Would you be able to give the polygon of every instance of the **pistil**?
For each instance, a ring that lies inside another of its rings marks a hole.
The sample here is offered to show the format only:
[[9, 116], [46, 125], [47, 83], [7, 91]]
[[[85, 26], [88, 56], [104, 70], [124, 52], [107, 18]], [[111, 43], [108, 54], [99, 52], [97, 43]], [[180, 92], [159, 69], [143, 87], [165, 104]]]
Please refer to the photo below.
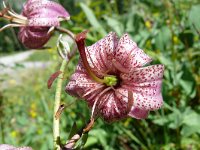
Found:
[[91, 69], [87, 60], [87, 58], [85, 50], [85, 43], [86, 35], [88, 31], [85, 31], [80, 33], [76, 36], [75, 40], [77, 44], [77, 45], [80, 55], [81, 58], [84, 66], [87, 72], [91, 78], [95, 81], [99, 83], [104, 83], [104, 80], [96, 76]]

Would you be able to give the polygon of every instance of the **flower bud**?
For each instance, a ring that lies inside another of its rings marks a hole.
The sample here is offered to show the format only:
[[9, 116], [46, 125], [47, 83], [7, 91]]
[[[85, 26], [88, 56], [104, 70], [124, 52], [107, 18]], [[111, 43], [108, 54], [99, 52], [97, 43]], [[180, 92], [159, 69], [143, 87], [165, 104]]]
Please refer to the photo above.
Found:
[[5, 26], [0, 29], [0, 31], [10, 27], [20, 27], [20, 31], [19, 32], [18, 37], [22, 44], [28, 48], [40, 48], [46, 44], [48, 40], [49, 40], [51, 36], [51, 32], [50, 31], [56, 27], [60, 26], [60, 21], [66, 20], [70, 20], [70, 16], [68, 12], [59, 4], [55, 2], [47, 0], [27, 0], [23, 7], [22, 13], [20, 15], [16, 13], [11, 9], [9, 9], [3, 2], [5, 9], [0, 12], [0, 17], [2, 17], [12, 22], [12, 23]]

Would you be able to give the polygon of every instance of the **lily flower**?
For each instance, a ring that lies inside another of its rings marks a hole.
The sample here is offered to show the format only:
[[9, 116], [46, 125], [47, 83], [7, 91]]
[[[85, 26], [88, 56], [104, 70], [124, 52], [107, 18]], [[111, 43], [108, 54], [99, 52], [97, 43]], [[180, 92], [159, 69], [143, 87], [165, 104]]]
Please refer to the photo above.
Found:
[[76, 41], [81, 57], [75, 72], [72, 76], [66, 88], [66, 92], [74, 96], [84, 99], [92, 110], [92, 117], [102, 117], [107, 122], [113, 122], [128, 117], [132, 117], [138, 119], [145, 119], [148, 115], [149, 111], [157, 110], [162, 106], [163, 102], [161, 91], [161, 87], [164, 70], [164, 66], [160, 64], [158, 65], [144, 66], [152, 61], [152, 60], [149, 56], [145, 54], [143, 50], [139, 48], [135, 42], [131, 40], [128, 34], [124, 34], [119, 40], [114, 32], [109, 33], [106, 37], [100, 40], [91, 46], [85, 47], [86, 32], [77, 34]]
[[32, 148], [30, 147], [15, 147], [11, 145], [5, 144], [0, 144], [0, 150], [32, 150]]
[[22, 13], [20, 14], [15, 13], [14, 11], [6, 6], [4, 2], [3, 3], [4, 7], [5, 7], [3, 11], [0, 12], [0, 17], [2, 17], [10, 21], [11, 23], [1, 28], [0, 31], [1, 31], [7, 28], [14, 27], [20, 27], [20, 30], [18, 36], [19, 39], [22, 43], [24, 45], [28, 48], [40, 48], [50, 39], [51, 35], [51, 31], [56, 27], [60, 26], [60, 21], [66, 20], [70, 20], [70, 16], [68, 12], [59, 4], [55, 2], [47, 0], [27, 0], [23, 7]]

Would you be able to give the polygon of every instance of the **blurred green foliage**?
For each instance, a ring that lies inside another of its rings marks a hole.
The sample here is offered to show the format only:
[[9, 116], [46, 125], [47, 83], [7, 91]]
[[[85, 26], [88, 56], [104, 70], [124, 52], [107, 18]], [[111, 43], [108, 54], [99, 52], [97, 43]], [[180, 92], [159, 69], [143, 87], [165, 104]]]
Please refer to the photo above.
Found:
[[[140, 47], [154, 59], [153, 63], [161, 63], [165, 65], [165, 71], [163, 83], [163, 97], [165, 102], [163, 108], [155, 112], [151, 112], [147, 120], [128, 119], [112, 124], [106, 124], [100, 120], [96, 121], [94, 129], [89, 134], [85, 149], [99, 149], [112, 150], [117, 149], [121, 150], [128, 149], [153, 149], [173, 150], [178, 149], [189, 149], [196, 150], [200, 149], [200, 84], [200, 17], [200, 4], [198, 0], [162, 0], [158, 1], [146, 0], [128, 0], [124, 1], [118, 0], [59, 0], [71, 14], [71, 21], [62, 25], [76, 33], [89, 29], [87, 45], [90, 45], [104, 36], [110, 31], [114, 31], [120, 36], [125, 32], [129, 33], [133, 40], [137, 42]], [[52, 118], [54, 93], [55, 89], [47, 90], [46, 86], [46, 82], [51, 74], [58, 70], [60, 60], [53, 54], [47, 52], [54, 65], [42, 70], [29, 70], [23, 73], [23, 85], [15, 86], [0, 92], [0, 143], [8, 143], [16, 145], [29, 145], [36, 149], [52, 149]], [[66, 109], [61, 119], [62, 129], [62, 139], [66, 139], [75, 120], [80, 127], [83, 123], [84, 117], [89, 118], [89, 112], [86, 105], [83, 101], [78, 101], [73, 105]], [[73, 59], [66, 71], [66, 79], [74, 71], [78, 56]], [[17, 49], [16, 45], [12, 41], [10, 45], [4, 40], [0, 40], [0, 48], [2, 49], [9, 45], [11, 49]], [[62, 101], [67, 104], [75, 100], [63, 91], [62, 97]], [[0, 34], [5, 39], [6, 32]], [[36, 59], [41, 55], [37, 54]], [[11, 34], [8, 38], [13, 38]]]

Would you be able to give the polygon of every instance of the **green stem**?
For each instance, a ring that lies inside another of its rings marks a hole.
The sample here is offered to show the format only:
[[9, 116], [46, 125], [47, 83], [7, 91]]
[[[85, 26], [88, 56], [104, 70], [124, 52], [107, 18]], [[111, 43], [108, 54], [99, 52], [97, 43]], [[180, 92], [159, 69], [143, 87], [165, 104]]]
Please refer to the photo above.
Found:
[[62, 62], [60, 70], [62, 73], [58, 76], [57, 81], [56, 92], [55, 99], [54, 108], [53, 123], [53, 131], [54, 145], [54, 149], [56, 150], [60, 150], [60, 140], [59, 125], [59, 119], [56, 119], [55, 116], [58, 109], [59, 109], [61, 97], [62, 85], [64, 73], [65, 67], [67, 63], [66, 59], [65, 61], [64, 59], [63, 62]]

